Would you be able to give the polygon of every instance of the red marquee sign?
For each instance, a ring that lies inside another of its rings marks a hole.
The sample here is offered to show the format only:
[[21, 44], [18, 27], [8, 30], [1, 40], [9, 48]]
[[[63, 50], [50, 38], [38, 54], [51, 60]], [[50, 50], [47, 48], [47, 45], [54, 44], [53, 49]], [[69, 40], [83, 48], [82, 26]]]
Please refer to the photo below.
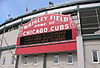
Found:
[[[47, 41], [47, 39], [45, 40], [43, 38], [39, 40], [38, 41], [40, 44], [32, 44], [33, 43], [37, 42], [37, 40], [33, 40], [33, 38], [35, 39], [39, 39], [39, 37], [47, 35], [49, 35], [51, 35], [46, 33], [53, 33], [52, 35], [58, 34], [54, 32], [64, 31], [65, 35], [69, 32], [70, 33], [71, 33], [73, 34], [68, 36], [72, 36], [71, 39], [72, 37], [71, 41], [75, 41], [76, 40], [77, 32], [76, 26], [73, 22], [71, 17], [70, 16], [70, 15], [53, 14], [48, 14], [46, 15], [40, 16], [32, 20], [25, 24], [23, 24], [23, 27], [20, 32], [18, 37], [17, 44], [16, 54], [25, 54], [36, 53], [40, 53], [40, 51], [35, 52], [34, 50], [36, 49], [34, 48], [42, 50], [40, 49], [44, 48], [49, 49], [55, 47], [55, 46], [57, 47], [58, 45], [58, 51], [63, 51], [64, 51], [68, 50], [69, 45], [68, 45], [69, 43], [63, 43], [63, 45], [59, 42], [62, 42], [61, 38], [60, 41], [56, 40], [58, 42], [52, 42], [53, 45], [49, 45], [52, 43], [49, 43], [50, 41], [51, 40]], [[76, 50], [76, 42], [72, 43], [70, 43], [70, 48], [71, 46], [72, 48], [73, 49], [69, 48], [69, 50], [75, 50]], [[41, 51], [42, 53], [49, 52], [55, 52], [55, 50], [47, 51], [44, 49], [45, 50]], [[61, 47], [65, 47], [66, 48], [67, 46], [67, 49], [63, 49], [63, 48], [60, 50], [59, 50], [59, 46]], [[40, 43], [42, 39], [43, 42], [43, 40], [46, 41], [46, 43], [42, 43], [42, 44]], [[40, 45], [37, 47], [32, 47], [34, 45]], [[30, 42], [29, 40], [35, 41], [34, 42]], [[28, 39], [30, 39], [26, 42], [24, 42]], [[21, 46], [23, 43], [25, 46]], [[65, 32], [67, 31], [65, 30], [71, 30], [69, 31]], [[27, 43], [28, 41], [28, 45], [25, 45]], [[41, 46], [41, 45], [45, 45], [46, 46]], [[32, 49], [31, 53], [30, 50], [30, 49]], [[62, 41], [64, 42], [67, 40]], [[62, 32], [61, 36], [63, 34]], [[48, 39], [49, 37], [47, 36]], [[56, 38], [55, 36], [54, 38]], [[26, 37], [27, 39], [25, 39]], [[58, 37], [57, 39], [59, 39]], [[29, 44], [31, 43], [31, 45]], [[30, 45], [31, 47], [29, 47]]]

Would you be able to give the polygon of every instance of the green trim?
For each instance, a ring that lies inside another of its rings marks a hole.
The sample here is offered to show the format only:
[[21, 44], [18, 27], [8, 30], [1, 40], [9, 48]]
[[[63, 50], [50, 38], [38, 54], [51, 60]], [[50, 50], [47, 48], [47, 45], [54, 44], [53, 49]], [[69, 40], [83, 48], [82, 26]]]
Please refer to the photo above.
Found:
[[43, 56], [43, 68], [46, 68], [46, 52]]
[[15, 68], [18, 68], [18, 65], [19, 55], [17, 55], [16, 58]]
[[96, 39], [100, 39], [100, 35], [90, 35], [88, 36], [83, 36], [83, 40], [91, 40]]
[[0, 47], [0, 51], [11, 49], [17, 48], [16, 47], [16, 45], [9, 45], [11, 46]]
[[59, 5], [53, 7], [47, 8], [42, 8], [38, 10], [31, 12], [28, 13], [17, 17], [16, 18], [12, 18], [6, 21], [2, 24], [1, 23], [0, 27], [8, 23], [16, 20], [24, 17], [32, 15], [38, 13], [50, 10], [59, 8], [71, 6], [76, 5], [87, 4], [91, 3], [95, 3], [100, 2], [100, 0], [94, 0], [92, 1], [81, 1], [68, 3]]

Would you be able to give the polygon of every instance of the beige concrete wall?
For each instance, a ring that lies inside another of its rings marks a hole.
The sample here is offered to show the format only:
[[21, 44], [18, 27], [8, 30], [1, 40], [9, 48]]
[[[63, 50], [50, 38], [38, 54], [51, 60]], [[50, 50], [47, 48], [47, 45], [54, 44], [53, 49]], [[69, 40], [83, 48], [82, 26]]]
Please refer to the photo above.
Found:
[[[85, 64], [86, 68], [100, 68], [100, 40], [86, 40], [85, 42], [84, 40], [85, 49], [84, 47], [85, 53]], [[93, 63], [92, 60], [92, 52], [93, 50], [97, 50], [99, 55], [99, 63]]]
[[[55, 64], [54, 61], [54, 55], [56, 54], [47, 54], [47, 63], [45, 64], [47, 64], [46, 68], [74, 68], [72, 67], [77, 68], [77, 56], [76, 52], [72, 52], [68, 51], [70, 52], [58, 53], [57, 53], [59, 56], [59, 64]], [[67, 57], [68, 53], [72, 53], [73, 55], [73, 63], [72, 64], [68, 64], [67, 59]]]
[[[36, 64], [33, 63], [33, 56], [35, 55], [20, 55], [19, 57], [18, 68], [43, 68], [43, 54], [39, 55], [37, 55], [38, 57], [38, 63]], [[24, 56], [28, 56], [28, 64], [23, 64], [23, 62]]]
[[[8, 44], [8, 45], [12, 45], [16, 44], [19, 31], [19, 29], [14, 30], [9, 32], [4, 33], [4, 37], [6, 40]], [[6, 42], [5, 42], [3, 38], [2, 48], [3, 47], [7, 46]], [[0, 36], [0, 39], [2, 39], [2, 33]], [[1, 42], [0, 41], [0, 43], [1, 43]]]
[[[8, 50], [4, 50], [6, 51], [2, 51], [1, 54], [0, 67], [1, 68], [15, 68], [15, 59], [14, 61], [14, 65], [11, 64], [12, 56], [11, 52]], [[5, 65], [2, 65], [2, 62], [4, 56], [5, 58]], [[15, 49], [10, 50], [14, 53], [12, 54], [15, 54]], [[16, 57], [16, 56], [15, 55], [15, 57]]]
[[[76, 53], [77, 55], [76, 51], [72, 51], [74, 52], [70, 52], [58, 53], [56, 54], [59, 54], [59, 64], [54, 64], [54, 54], [56, 53], [50, 53], [46, 55], [46, 68], [74, 68], [72, 67], [77, 68], [77, 57]], [[43, 68], [43, 54], [37, 55], [38, 57], [38, 64], [36, 65], [33, 64], [33, 56], [35, 55], [20, 55], [19, 58], [18, 68]], [[72, 64], [68, 64], [67, 59], [67, 57], [68, 53], [72, 53], [73, 55], [73, 63]], [[23, 62], [24, 56], [28, 56], [28, 64], [23, 64]]]

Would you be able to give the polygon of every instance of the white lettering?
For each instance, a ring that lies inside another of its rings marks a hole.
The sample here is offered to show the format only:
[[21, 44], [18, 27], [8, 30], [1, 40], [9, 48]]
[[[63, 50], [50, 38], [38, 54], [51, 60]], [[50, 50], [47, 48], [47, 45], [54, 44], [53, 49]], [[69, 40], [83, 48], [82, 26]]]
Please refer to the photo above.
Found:
[[27, 31], [28, 36], [30, 33], [30, 31]]
[[28, 26], [31, 27], [31, 23], [29, 23]]
[[68, 17], [64, 17], [64, 22], [67, 22], [68, 21]]
[[35, 30], [25, 31], [23, 32], [23, 36], [25, 36], [35, 34], [44, 33], [48, 31], [48, 28], [41, 28], [39, 29], [35, 29], [37, 30], [33, 29]]
[[59, 16], [56, 16], [56, 20], [59, 21]]
[[50, 16], [50, 20], [54, 19], [53, 18], [53, 16]]
[[65, 29], [68, 29], [69, 28], [69, 24], [65, 24]]
[[47, 32], [49, 30], [46, 28], [44, 28], [44, 32]]
[[38, 17], [38, 22], [40, 22], [40, 21]]
[[54, 26], [53, 26], [50, 28], [52, 32], [53, 30], [54, 32]]
[[61, 16], [60, 19], [62, 23], [63, 21], [62, 17]]
[[27, 25], [23, 27], [25, 28], [23, 29], [27, 29]]
[[43, 28], [41, 28], [40, 31], [40, 33], [43, 33]]
[[44, 17], [45, 21], [47, 20], [47, 17]]
[[61, 25], [53, 26], [49, 29], [52, 31], [58, 31], [62, 30], [69, 29], [69, 24], [64, 24], [66, 25]]
[[36, 27], [46, 26], [46, 23], [41, 23], [43, 24], [37, 24], [33, 26]]
[[64, 29], [64, 25], [60, 25], [60, 30], [63, 30]]
[[35, 34], [34, 32], [36, 31], [34, 30], [32, 30], [32, 34]]
[[32, 20], [32, 26], [34, 22]]
[[36, 32], [37, 35], [39, 33], [39, 29], [37, 29]]
[[38, 21], [34, 20], [34, 24], [38, 23], [36, 22]]
[[23, 33], [23, 36], [27, 35], [26, 34], [25, 30]]
[[59, 30], [59, 26], [55, 26], [55, 30], [58, 31]]
[[41, 17], [41, 21], [43, 21], [43, 17]]

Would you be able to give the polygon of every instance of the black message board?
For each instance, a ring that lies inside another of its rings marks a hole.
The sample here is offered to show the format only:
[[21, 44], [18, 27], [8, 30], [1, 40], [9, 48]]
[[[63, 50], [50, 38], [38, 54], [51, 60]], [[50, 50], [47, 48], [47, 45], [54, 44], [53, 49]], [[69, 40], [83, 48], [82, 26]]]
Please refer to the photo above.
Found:
[[37, 44], [41, 43], [54, 42], [66, 40], [71, 40], [72, 38], [72, 30], [71, 29], [69, 30], [65, 30], [53, 32], [46, 33], [33, 35], [21, 37], [20, 42], [20, 44], [21, 46], [26, 45]]

